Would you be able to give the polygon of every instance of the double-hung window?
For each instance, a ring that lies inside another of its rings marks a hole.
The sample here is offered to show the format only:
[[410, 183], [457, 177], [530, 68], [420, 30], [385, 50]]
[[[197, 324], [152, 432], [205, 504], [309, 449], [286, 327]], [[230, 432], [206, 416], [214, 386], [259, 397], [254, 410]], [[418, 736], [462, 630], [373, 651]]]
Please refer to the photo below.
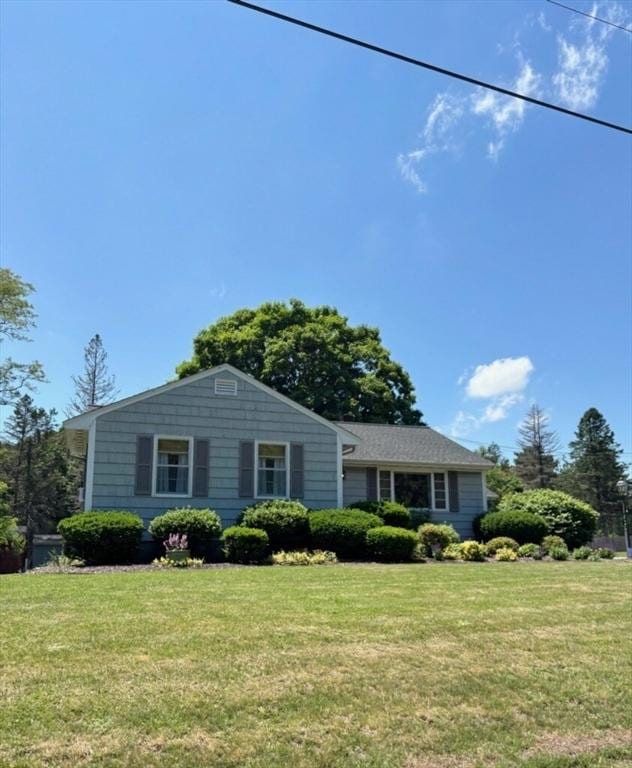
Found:
[[268, 443], [257, 443], [257, 489], [256, 493], [257, 497], [276, 498], [287, 498], [289, 493], [288, 484], [288, 444]]
[[191, 438], [166, 438], [156, 437], [155, 450], [156, 454], [155, 493], [159, 495], [174, 495], [185, 496], [190, 495], [190, 468]]

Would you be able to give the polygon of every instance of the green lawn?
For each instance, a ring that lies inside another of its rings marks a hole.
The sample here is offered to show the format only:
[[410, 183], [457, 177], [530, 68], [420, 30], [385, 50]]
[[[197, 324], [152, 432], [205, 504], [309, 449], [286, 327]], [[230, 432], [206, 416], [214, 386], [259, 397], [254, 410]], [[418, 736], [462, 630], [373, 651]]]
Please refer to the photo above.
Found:
[[36, 575], [0, 577], [0, 765], [33, 768], [63, 766], [275, 767], [468, 768], [476, 766], [525, 766], [541, 768], [632, 766], [632, 567], [625, 563], [555, 563], [439, 564], [213, 569], [185, 572], [147, 572], [88, 575]]

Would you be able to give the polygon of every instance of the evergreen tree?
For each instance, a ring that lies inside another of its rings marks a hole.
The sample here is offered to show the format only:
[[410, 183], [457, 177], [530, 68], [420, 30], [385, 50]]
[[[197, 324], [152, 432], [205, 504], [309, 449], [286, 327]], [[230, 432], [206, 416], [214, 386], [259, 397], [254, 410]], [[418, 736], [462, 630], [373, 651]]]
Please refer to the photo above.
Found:
[[620, 516], [621, 508], [621, 500], [616, 487], [616, 482], [626, 476], [626, 469], [620, 460], [622, 450], [615, 440], [614, 434], [604, 417], [596, 408], [590, 408], [582, 415], [575, 434], [575, 439], [569, 444], [570, 452], [570, 460], [561, 472], [557, 485], [567, 492], [588, 503], [600, 513], [602, 530], [609, 530], [613, 529], [613, 520]]
[[115, 377], [109, 374], [107, 364], [107, 353], [104, 348], [101, 336], [97, 334], [90, 339], [84, 350], [84, 374], [72, 377], [75, 388], [75, 394], [67, 411], [69, 416], [84, 412], [95, 406], [106, 404], [113, 401], [116, 395]]
[[554, 432], [548, 429], [548, 416], [534, 403], [520, 425], [518, 444], [520, 449], [515, 456], [515, 470], [526, 489], [551, 488], [557, 471], [557, 461], [554, 454], [558, 447], [558, 441]]
[[8, 481], [11, 514], [28, 527], [30, 535], [34, 532], [46, 532], [54, 529], [54, 522], [76, 511], [77, 503], [78, 471], [71, 461], [62, 435], [55, 427], [55, 410], [48, 411], [35, 406], [30, 396], [24, 394], [16, 404], [13, 414], [7, 419], [6, 428], [7, 441], [2, 447], [2, 475]]

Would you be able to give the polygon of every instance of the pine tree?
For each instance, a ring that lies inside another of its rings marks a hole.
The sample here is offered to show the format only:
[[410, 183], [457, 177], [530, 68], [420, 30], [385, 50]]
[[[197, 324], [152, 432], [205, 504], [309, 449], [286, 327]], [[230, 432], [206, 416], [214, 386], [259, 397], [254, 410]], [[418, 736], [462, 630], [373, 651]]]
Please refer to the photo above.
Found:
[[3, 446], [2, 457], [2, 474], [8, 480], [11, 514], [28, 527], [29, 533], [53, 530], [55, 521], [75, 511], [77, 503], [78, 470], [71, 461], [61, 433], [55, 427], [55, 410], [48, 411], [35, 406], [30, 396], [24, 395], [17, 401], [13, 413], [7, 420], [5, 429], [8, 440]]
[[526, 489], [543, 488], [551, 488], [557, 471], [557, 461], [554, 455], [559, 446], [557, 438], [554, 432], [548, 429], [548, 416], [535, 404], [532, 405], [520, 426], [518, 444], [521, 450], [515, 454], [515, 470]]
[[613, 521], [620, 516], [621, 502], [616, 486], [617, 481], [626, 476], [626, 469], [620, 460], [622, 451], [615, 439], [614, 434], [604, 417], [596, 408], [590, 408], [582, 415], [575, 434], [575, 439], [569, 443], [570, 460], [563, 470], [557, 483], [562, 489], [587, 502], [600, 513], [602, 530], [610, 530], [613, 526]]
[[103, 405], [113, 401], [117, 393], [115, 383], [115, 377], [109, 374], [107, 364], [107, 353], [104, 348], [100, 334], [95, 334], [84, 349], [84, 374], [72, 377], [75, 388], [75, 394], [66, 413], [70, 416], [84, 412], [97, 405]]

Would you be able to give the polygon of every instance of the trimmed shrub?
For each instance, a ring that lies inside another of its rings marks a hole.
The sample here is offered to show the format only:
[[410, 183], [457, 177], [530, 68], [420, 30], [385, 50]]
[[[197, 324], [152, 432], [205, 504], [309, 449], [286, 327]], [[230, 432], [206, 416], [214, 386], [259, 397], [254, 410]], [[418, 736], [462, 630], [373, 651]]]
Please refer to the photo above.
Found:
[[269, 537], [265, 531], [257, 528], [250, 528], [243, 526], [232, 526], [224, 531], [222, 537], [226, 559], [231, 563], [252, 564], [261, 564], [267, 559], [269, 544]]
[[565, 546], [554, 546], [549, 549], [548, 555], [554, 560], [558, 560], [560, 561], [569, 559], [569, 549]]
[[601, 559], [613, 559], [615, 556], [615, 552], [611, 549], [602, 547], [597, 549], [598, 554]]
[[351, 508], [359, 509], [377, 515], [382, 519], [385, 526], [407, 528], [411, 528], [411, 512], [403, 505], [395, 502], [379, 500], [381, 501], [365, 501], [354, 503]]
[[548, 554], [549, 550], [554, 547], [565, 547], [566, 545], [564, 539], [559, 536], [554, 535], [550, 535], [544, 537], [541, 544], [543, 550], [545, 554]]
[[541, 554], [541, 549], [539, 545], [532, 543], [527, 543], [520, 546], [518, 550], [518, 556], [522, 558], [531, 558], [538, 559], [536, 555]]
[[420, 526], [418, 532], [419, 538], [423, 552], [428, 556], [433, 556], [442, 551], [450, 544], [460, 542], [460, 537], [452, 525], [444, 524], [427, 523]]
[[495, 558], [497, 561], [512, 562], [517, 561], [518, 557], [517, 552], [513, 549], [509, 547], [502, 547], [497, 550], [495, 554]]
[[460, 550], [461, 556], [464, 561], [470, 561], [481, 562], [485, 560], [485, 549], [483, 545], [476, 541], [472, 540], [468, 540], [460, 543]]
[[417, 537], [414, 532], [399, 527], [386, 525], [369, 529], [366, 535], [367, 549], [369, 556], [379, 561], [388, 562], [402, 562], [411, 560], [417, 544]]
[[483, 540], [487, 541], [491, 539], [503, 536], [512, 538], [520, 544], [525, 544], [531, 542], [540, 542], [548, 532], [548, 525], [544, 518], [531, 512], [519, 511], [498, 511], [484, 515], [480, 522], [480, 528]]
[[264, 530], [268, 536], [272, 552], [283, 550], [298, 550], [307, 546], [309, 539], [309, 528], [308, 509], [298, 501], [278, 500], [268, 500], [245, 509], [241, 516], [240, 522], [242, 526]]
[[598, 513], [587, 504], [563, 492], [549, 489], [538, 489], [523, 492], [510, 494], [502, 498], [498, 506], [498, 512], [532, 512], [544, 518], [547, 524], [549, 533], [560, 536], [565, 542], [568, 547], [575, 548], [590, 542], [596, 529]]
[[293, 566], [322, 565], [337, 563], [337, 558], [334, 552], [316, 550], [312, 552], [305, 550], [293, 551], [288, 552], [282, 551], [276, 553], [272, 555], [272, 561], [274, 565]]
[[143, 524], [140, 517], [130, 512], [114, 511], [99, 511], [83, 512], [61, 520], [58, 525], [58, 531], [63, 539], [64, 553], [70, 557], [80, 559], [91, 565], [124, 564], [133, 562], [136, 549], [140, 543], [143, 531]]
[[589, 546], [582, 546], [573, 550], [572, 555], [573, 559], [578, 560], [588, 560], [591, 556], [593, 549]]
[[346, 559], [365, 559], [367, 555], [366, 534], [369, 529], [382, 526], [382, 520], [378, 516], [356, 509], [330, 509], [310, 512], [309, 521], [312, 546], [317, 549], [334, 551], [339, 558]]
[[220, 536], [222, 528], [221, 521], [217, 513], [211, 509], [198, 509], [188, 507], [184, 508], [174, 508], [161, 515], [154, 518], [149, 525], [149, 531], [156, 540], [163, 542], [172, 534], [187, 535], [188, 547], [194, 557], [204, 556], [211, 543]]
[[456, 543], [451, 543], [442, 550], [435, 555], [436, 559], [441, 560], [445, 560], [454, 561], [462, 559], [460, 544]]
[[510, 549], [517, 553], [519, 548], [518, 543], [513, 539], [509, 537], [497, 537], [492, 539], [485, 544], [485, 551], [488, 556], [492, 556], [496, 554], [499, 549]]

